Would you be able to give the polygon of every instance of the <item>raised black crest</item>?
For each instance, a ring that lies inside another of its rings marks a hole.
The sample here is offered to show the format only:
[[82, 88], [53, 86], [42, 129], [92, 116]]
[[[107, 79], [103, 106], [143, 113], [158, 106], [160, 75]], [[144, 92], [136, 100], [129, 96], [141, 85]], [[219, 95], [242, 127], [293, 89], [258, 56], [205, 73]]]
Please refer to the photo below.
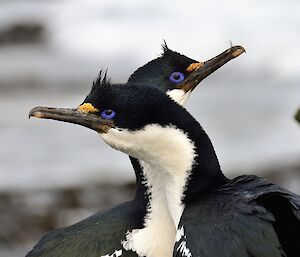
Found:
[[102, 86], [111, 85], [111, 81], [110, 78], [107, 77], [107, 69], [105, 70], [101, 69], [97, 77], [93, 82], [92, 86], [91, 93], [95, 91], [95, 89]]
[[169, 49], [165, 40], [163, 40], [163, 43], [161, 45], [163, 51], [161, 55], [162, 56], [167, 52], [171, 50]]
[[128, 82], [132, 84], [148, 86], [157, 88], [161, 91], [165, 92], [171, 89], [174, 89], [176, 85], [169, 81], [169, 76], [174, 72], [180, 72], [186, 74], [186, 70], [190, 64], [195, 63], [196, 61], [170, 49], [167, 45], [165, 39], [161, 45], [162, 49], [162, 53], [156, 59], [152, 60], [136, 70], [130, 77]]

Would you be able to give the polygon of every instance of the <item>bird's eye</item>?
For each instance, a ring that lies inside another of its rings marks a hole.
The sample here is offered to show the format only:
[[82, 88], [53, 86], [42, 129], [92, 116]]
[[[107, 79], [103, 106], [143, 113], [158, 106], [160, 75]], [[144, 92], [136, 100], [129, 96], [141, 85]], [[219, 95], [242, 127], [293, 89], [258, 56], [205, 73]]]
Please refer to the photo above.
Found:
[[179, 72], [174, 72], [169, 76], [169, 80], [173, 83], [177, 84], [182, 82], [183, 81], [185, 77], [183, 73]]
[[115, 117], [115, 111], [114, 111], [110, 109], [106, 109], [101, 112], [101, 117], [104, 119], [111, 119]]

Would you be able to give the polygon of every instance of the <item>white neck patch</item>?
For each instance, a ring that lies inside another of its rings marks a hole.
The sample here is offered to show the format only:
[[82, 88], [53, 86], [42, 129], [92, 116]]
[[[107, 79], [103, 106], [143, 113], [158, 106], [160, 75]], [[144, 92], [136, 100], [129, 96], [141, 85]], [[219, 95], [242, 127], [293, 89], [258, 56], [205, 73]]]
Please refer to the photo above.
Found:
[[140, 160], [150, 195], [148, 214], [144, 221], [145, 228], [128, 232], [126, 239], [123, 243], [123, 247], [127, 250], [135, 250], [140, 256], [155, 257], [171, 257], [172, 255], [176, 231], [177, 226], [184, 208], [182, 200], [186, 184], [196, 156], [193, 143], [183, 131], [175, 127], [163, 127], [157, 124], [151, 124], [140, 130], [134, 131], [129, 131], [125, 129], [120, 129], [112, 128], [106, 133], [100, 134], [103, 140], [112, 147]]
[[186, 92], [181, 89], [174, 89], [166, 92], [167, 95], [176, 102], [180, 105], [185, 105], [190, 95], [191, 91], [190, 89], [188, 92]]

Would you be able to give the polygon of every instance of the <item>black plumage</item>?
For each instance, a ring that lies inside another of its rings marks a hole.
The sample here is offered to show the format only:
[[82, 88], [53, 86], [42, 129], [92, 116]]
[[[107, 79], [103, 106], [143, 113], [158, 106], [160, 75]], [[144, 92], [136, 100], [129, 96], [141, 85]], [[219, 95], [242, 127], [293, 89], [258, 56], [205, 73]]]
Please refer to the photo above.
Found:
[[[46, 234], [26, 256], [60, 257], [58, 256], [69, 257], [81, 257], [85, 256], [92, 257], [97, 257], [107, 255], [112, 256], [117, 250], [121, 250], [121, 240], [125, 240], [126, 232], [129, 230], [143, 227], [143, 217], [145, 210], [144, 199], [137, 199], [137, 196], [135, 200], [121, 204], [113, 208], [95, 214], [77, 223], [67, 227], [57, 229]], [[123, 250], [121, 255], [126, 257], [137, 256], [137, 254], [131, 251], [125, 251]]]
[[191, 256], [218, 257], [216, 256], [233, 257], [279, 257], [284, 256], [295, 257], [300, 255], [300, 197], [262, 178], [255, 176], [240, 176], [211, 191], [200, 194], [187, 204], [180, 221], [178, 228], [183, 227], [185, 235], [176, 242], [174, 248], [174, 256], [190, 256], [183, 249], [189, 249]]

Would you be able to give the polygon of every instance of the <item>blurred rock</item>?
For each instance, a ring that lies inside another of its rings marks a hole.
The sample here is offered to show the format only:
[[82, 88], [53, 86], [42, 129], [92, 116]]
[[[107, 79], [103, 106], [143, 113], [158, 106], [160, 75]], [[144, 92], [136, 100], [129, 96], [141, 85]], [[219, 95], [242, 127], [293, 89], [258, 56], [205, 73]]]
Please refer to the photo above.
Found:
[[299, 108], [295, 115], [295, 119], [300, 123], [300, 108]]
[[29, 244], [38, 240], [46, 232], [56, 228], [73, 224], [99, 211], [125, 201], [132, 199], [135, 187], [134, 184], [115, 185], [111, 184], [103, 184], [99, 185], [91, 185], [87, 187], [77, 187], [42, 190], [38, 190], [15, 192], [0, 192], [0, 246], [13, 248], [22, 245]]
[[0, 32], [0, 46], [11, 46], [25, 44], [42, 44], [46, 42], [45, 39], [45, 28], [43, 24], [26, 22], [27, 23], [21, 23], [11, 24], [6, 27], [1, 29]]

